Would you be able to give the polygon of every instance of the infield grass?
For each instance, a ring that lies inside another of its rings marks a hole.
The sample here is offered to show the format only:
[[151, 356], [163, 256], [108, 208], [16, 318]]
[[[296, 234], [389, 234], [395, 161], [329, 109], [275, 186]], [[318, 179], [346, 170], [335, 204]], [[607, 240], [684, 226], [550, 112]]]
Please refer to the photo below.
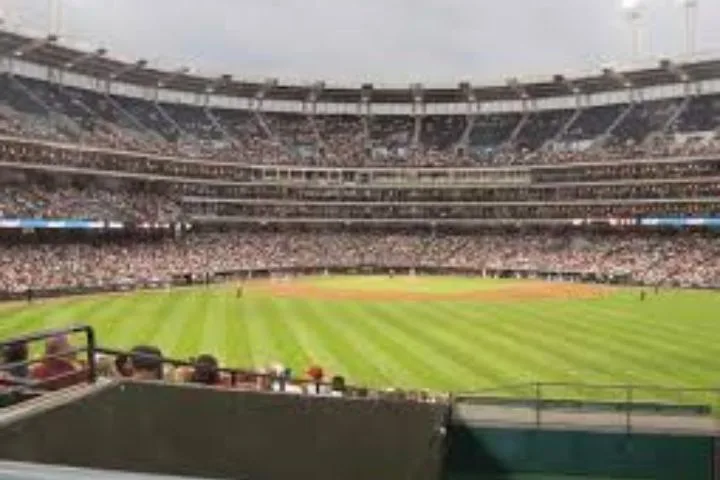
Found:
[[[717, 292], [668, 290], [640, 301], [637, 289], [619, 289], [600, 298], [497, 301], [451, 301], [327, 300], [275, 296], [266, 288], [250, 283], [243, 298], [235, 298], [235, 285], [112, 294], [47, 300], [30, 305], [18, 303], [0, 305], [0, 338], [5, 339], [25, 332], [87, 322], [97, 330], [100, 345], [125, 349], [139, 343], [159, 345], [167, 356], [185, 358], [202, 353], [213, 353], [227, 366], [260, 367], [278, 360], [301, 372], [311, 363], [320, 363], [329, 373], [345, 375], [351, 383], [455, 391], [473, 391], [526, 382], [571, 382], [611, 384], [636, 384], [704, 388], [720, 385], [720, 296]], [[462, 290], [485, 290], [522, 282], [458, 278], [317, 277], [291, 281], [331, 289], [389, 289], [444, 293]], [[684, 401], [675, 394], [654, 392], [647, 397]], [[570, 394], [586, 395], [576, 386]]]

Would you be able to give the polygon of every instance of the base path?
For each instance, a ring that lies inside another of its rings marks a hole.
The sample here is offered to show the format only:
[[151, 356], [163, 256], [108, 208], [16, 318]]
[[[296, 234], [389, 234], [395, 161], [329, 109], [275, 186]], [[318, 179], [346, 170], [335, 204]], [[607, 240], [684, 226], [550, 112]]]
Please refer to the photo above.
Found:
[[326, 300], [349, 300], [424, 301], [430, 300], [441, 301], [457, 300], [480, 301], [495, 301], [499, 302], [531, 300], [558, 299], [589, 299], [605, 296], [611, 292], [611, 288], [598, 285], [540, 282], [519, 282], [514, 284], [500, 285], [496, 288], [473, 291], [464, 290], [459, 292], [422, 292], [402, 290], [375, 290], [357, 289], [327, 288], [309, 283], [305, 283], [301, 280], [287, 283], [265, 283], [256, 287], [261, 291], [267, 292], [279, 297], [300, 298]]

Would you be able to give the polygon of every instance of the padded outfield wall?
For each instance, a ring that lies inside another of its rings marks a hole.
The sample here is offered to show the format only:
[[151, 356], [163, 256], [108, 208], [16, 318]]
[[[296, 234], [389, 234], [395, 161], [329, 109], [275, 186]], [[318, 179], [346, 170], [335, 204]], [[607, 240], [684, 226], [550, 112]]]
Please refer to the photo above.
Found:
[[60, 397], [40, 399], [0, 412], [0, 459], [140, 472], [250, 480], [291, 478], [381, 480], [558, 479], [562, 478], [712, 480], [715, 461], [715, 439], [709, 436], [616, 432], [507, 426], [503, 425], [486, 426], [451, 420], [447, 405], [388, 400], [342, 399], [216, 390], [200, 387], [126, 382], [91, 387], [91, 393], [59, 393]]
[[566, 476], [574, 478], [669, 480], [711, 480], [719, 477], [714, 476], [715, 439], [704, 436], [651, 434], [647, 433], [625, 433], [486, 427], [470, 427], [457, 425], [450, 429], [450, 446], [446, 480], [538, 478], [562, 478]]
[[445, 450], [444, 426], [448, 409], [445, 405], [402, 401], [359, 399], [355, 400], [217, 390], [201, 387], [126, 382], [97, 387], [92, 394], [53, 403], [48, 397], [37, 408], [30, 403], [21, 406], [18, 414], [0, 413], [0, 459], [92, 468], [230, 479], [266, 480], [289, 478], [344, 480], [382, 479], [435, 480], [441, 476]]

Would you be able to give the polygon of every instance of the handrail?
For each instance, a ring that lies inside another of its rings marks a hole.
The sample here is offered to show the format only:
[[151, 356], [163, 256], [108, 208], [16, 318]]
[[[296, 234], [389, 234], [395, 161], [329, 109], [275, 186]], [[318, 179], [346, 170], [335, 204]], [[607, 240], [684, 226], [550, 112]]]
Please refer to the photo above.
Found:
[[[562, 410], [571, 411], [580, 409], [584, 406], [608, 407], [612, 406], [614, 411], [623, 416], [624, 430], [629, 433], [633, 430], [633, 416], [664, 412], [682, 416], [708, 418], [704, 429], [715, 431], [719, 428], [712, 420], [713, 409], [720, 407], [720, 388], [716, 387], [701, 388], [697, 387], [676, 387], [636, 384], [591, 384], [579, 382], [535, 382], [507, 385], [475, 392], [465, 392], [452, 396], [455, 404], [472, 404], [474, 399], [478, 404], [483, 399], [497, 401], [498, 406], [506, 403], [507, 407], [517, 407], [517, 401], [521, 402], [525, 408], [530, 408], [534, 414], [534, 423], [537, 428], [545, 424], [545, 412]], [[586, 390], [585, 395], [552, 395], [552, 389]], [[679, 401], [663, 401], [663, 398], [673, 394], [688, 394], [687, 402]], [[608, 399], [594, 394], [606, 394], [612, 390], [618, 394], [618, 398]], [[658, 395], [652, 395], [645, 399], [638, 392], [653, 392]], [[517, 395], [517, 389], [526, 389], [527, 395]], [[700, 398], [701, 394], [708, 394], [712, 399]]]
[[[4, 364], [0, 364], [0, 372], [4, 370], [9, 370], [15, 367], [24, 366], [29, 366], [45, 359], [60, 358], [69, 354], [85, 353], [84, 369], [88, 374], [87, 381], [91, 383], [95, 382], [97, 378], [95, 355], [96, 347], [96, 337], [93, 328], [87, 325], [76, 325], [64, 328], [44, 330], [0, 341], [0, 351], [11, 345], [22, 344], [27, 344], [51, 338], [61, 336], [80, 333], [84, 334], [85, 340], [85, 346], [71, 349], [57, 354], [49, 355], [44, 355], [38, 359], [30, 359], [23, 361]], [[43, 383], [57, 379], [55, 378], [46, 379], [45, 382], [39, 381], [33, 381], [21, 378], [4, 378], [3, 383], [14, 386], [28, 386], [36, 388], [43, 388]]]

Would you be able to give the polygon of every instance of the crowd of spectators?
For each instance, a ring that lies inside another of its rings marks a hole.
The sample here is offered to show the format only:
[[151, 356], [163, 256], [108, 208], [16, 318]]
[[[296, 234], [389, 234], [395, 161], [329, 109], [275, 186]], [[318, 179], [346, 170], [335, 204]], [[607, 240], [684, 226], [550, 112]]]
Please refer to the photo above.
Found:
[[[343, 375], [332, 375], [319, 364], [310, 364], [305, 371], [297, 372], [279, 362], [264, 366], [243, 369], [224, 367], [212, 354], [203, 354], [187, 359], [167, 359], [160, 348], [150, 345], [137, 345], [127, 352], [101, 349], [103, 353], [91, 353], [95, 366], [95, 373], [98, 381], [120, 379], [187, 384], [227, 390], [267, 392], [328, 397], [380, 398], [429, 402], [444, 401], [447, 397], [442, 394], [432, 394], [428, 391], [403, 391], [392, 388], [378, 390], [348, 385]], [[44, 392], [58, 390], [86, 382], [90, 379], [90, 367], [87, 362], [88, 353], [74, 345], [71, 336], [64, 334], [58, 334], [45, 339], [43, 352], [39, 355], [31, 355], [29, 343], [22, 340], [13, 341], [0, 348], [0, 407], [14, 403], [9, 394], [20, 394], [28, 398]]]
[[0, 290], [22, 292], [30, 288], [92, 287], [140, 283], [161, 284], [182, 278], [186, 275], [201, 275], [240, 270], [278, 270], [290, 267], [353, 267], [364, 265], [410, 268], [417, 267], [456, 267], [478, 270], [508, 269], [628, 275], [634, 281], [652, 284], [663, 283], [704, 286], [720, 285], [720, 237], [695, 234], [610, 233], [596, 234], [575, 232], [543, 233], [504, 232], [460, 235], [429, 235], [362, 233], [299, 233], [293, 234], [221, 232], [197, 233], [180, 238], [164, 238], [142, 242], [128, 239], [99, 242], [54, 243], [6, 242], [0, 253]]
[[717, 130], [720, 125], [720, 101], [712, 95], [592, 107], [581, 110], [554, 110], [519, 113], [493, 113], [474, 116], [456, 115], [401, 116], [395, 115], [354, 116], [346, 115], [315, 115], [310, 112], [290, 114], [215, 109], [121, 97], [5, 74], [0, 77], [0, 134], [42, 139], [125, 150], [255, 164], [317, 166], [416, 166], [429, 167], [548, 164], [582, 162], [650, 156], [675, 156], [707, 154], [720, 152]]
[[91, 186], [82, 189], [73, 187], [51, 188], [43, 187], [37, 184], [21, 185], [5, 185], [0, 190], [0, 218], [23, 219], [58, 219], [104, 221], [116, 221], [134, 223], [168, 223], [177, 221], [181, 214], [179, 205], [168, 197], [163, 195], [119, 190], [115, 192]]

